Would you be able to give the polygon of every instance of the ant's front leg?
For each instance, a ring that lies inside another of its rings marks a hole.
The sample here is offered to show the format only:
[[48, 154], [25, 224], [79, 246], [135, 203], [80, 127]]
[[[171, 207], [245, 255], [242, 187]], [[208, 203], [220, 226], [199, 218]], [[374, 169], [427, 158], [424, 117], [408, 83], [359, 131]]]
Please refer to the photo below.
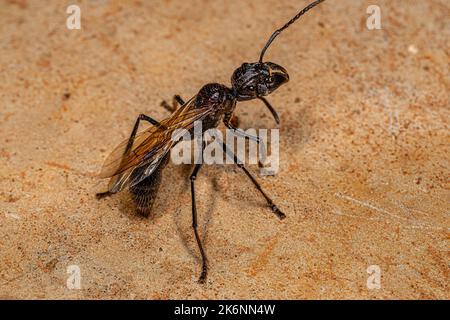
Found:
[[263, 97], [258, 97], [258, 99], [262, 101], [265, 105], [268, 108], [277, 124], [278, 125], [280, 124], [280, 120], [278, 115], [277, 113], [270, 103]]
[[266, 148], [263, 141], [258, 137], [251, 135], [247, 133], [241, 129], [234, 126], [231, 122], [231, 115], [225, 115], [225, 116], [224, 120], [223, 120], [226, 127], [231, 130], [234, 135], [242, 137], [246, 139], [254, 141], [258, 144], [261, 158], [261, 160], [259, 160], [259, 165], [260, 167], [264, 167], [264, 163], [266, 162], [267, 153]]
[[256, 137], [247, 133], [241, 129], [233, 125], [231, 119], [232, 119], [232, 115], [230, 114], [226, 114], [223, 120], [225, 126], [229, 129], [233, 131], [231, 132], [237, 136], [240, 136], [250, 140], [252, 140], [260, 144], [261, 141], [260, 141], [259, 137]]

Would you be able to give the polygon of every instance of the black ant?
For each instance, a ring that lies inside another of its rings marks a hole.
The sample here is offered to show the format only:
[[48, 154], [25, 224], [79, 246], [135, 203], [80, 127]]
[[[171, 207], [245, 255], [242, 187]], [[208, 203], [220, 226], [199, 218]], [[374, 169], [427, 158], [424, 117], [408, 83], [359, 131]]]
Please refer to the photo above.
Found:
[[[171, 148], [178, 142], [172, 136], [176, 129], [183, 128], [192, 131], [195, 121], [201, 121], [203, 132], [209, 129], [217, 127], [221, 121], [236, 135], [255, 141], [259, 144], [259, 138], [248, 134], [233, 125], [231, 119], [237, 102], [255, 99], [261, 100], [269, 110], [278, 124], [279, 116], [265, 97], [290, 80], [286, 70], [279, 65], [271, 62], [263, 62], [263, 58], [267, 49], [276, 37], [309, 10], [325, 0], [317, 0], [308, 5], [282, 27], [273, 33], [262, 50], [258, 62], [244, 63], [234, 71], [231, 80], [232, 88], [216, 83], [206, 84], [196, 95], [186, 102], [179, 96], [174, 96], [174, 101], [180, 105], [169, 118], [159, 121], [155, 120], [147, 115], [141, 114], [137, 119], [129, 139], [118, 146], [107, 158], [100, 174], [101, 178], [111, 177], [108, 191], [96, 194], [98, 198], [111, 195], [128, 187], [140, 213], [148, 216], [161, 182], [162, 171], [168, 161]], [[202, 164], [196, 164], [190, 177], [192, 198], [192, 225], [194, 233], [202, 258], [202, 269], [199, 282], [204, 282], [207, 275], [207, 261], [197, 229], [197, 214], [195, 196], [195, 181]], [[264, 191], [258, 182], [237, 157], [226, 145], [222, 143], [224, 150], [244, 172], [265, 199], [269, 208], [281, 219], [286, 218], [284, 214]], [[141, 119], [154, 125], [141, 133], [137, 133]]]

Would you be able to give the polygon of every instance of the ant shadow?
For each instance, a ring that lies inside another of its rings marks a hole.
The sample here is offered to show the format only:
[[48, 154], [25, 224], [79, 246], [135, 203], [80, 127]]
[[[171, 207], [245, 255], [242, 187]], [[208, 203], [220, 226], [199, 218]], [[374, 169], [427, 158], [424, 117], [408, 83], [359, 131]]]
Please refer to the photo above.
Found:
[[[168, 165], [163, 171], [163, 176], [161, 184], [155, 196], [155, 200], [148, 216], [145, 216], [139, 213], [129, 191], [121, 192], [120, 204], [119, 208], [121, 212], [133, 220], [141, 220], [150, 221], [155, 224], [163, 215], [170, 211], [173, 203], [170, 199], [179, 199], [183, 191], [184, 190], [180, 190], [180, 183], [177, 181], [184, 180], [182, 181], [189, 180], [189, 175], [191, 170], [191, 165], [176, 166], [180, 168], [176, 170], [173, 165]], [[186, 183], [184, 183], [183, 188], [186, 188]]]
[[[190, 181], [189, 177], [192, 172], [194, 165], [176, 165], [170, 164], [164, 169], [162, 182], [149, 216], [144, 216], [138, 213], [135, 205], [128, 191], [121, 193], [119, 200], [119, 211], [134, 221], [147, 221], [155, 225], [161, 217], [165, 214], [171, 213], [178, 233], [187, 252], [198, 261], [202, 260], [196, 244], [192, 223], [191, 190]], [[213, 186], [209, 191], [201, 189], [196, 185], [196, 193], [198, 216], [198, 228], [203, 246], [206, 252], [205, 243], [207, 237], [208, 231], [217, 202], [216, 192], [213, 191], [218, 189], [217, 184], [217, 179], [213, 178], [212, 182]], [[207, 198], [207, 207], [199, 210], [198, 205], [200, 196]], [[200, 172], [197, 179], [209, 178], [209, 175], [202, 175], [202, 172], [209, 170], [209, 166], [204, 166]], [[182, 216], [182, 214], [189, 214], [189, 220]], [[176, 207], [174, 210], [174, 202]]]
[[316, 118], [311, 114], [312, 106], [297, 101], [297, 97], [294, 103], [296, 108], [295, 110], [289, 110], [290, 114], [289, 116], [284, 117], [280, 133], [284, 139], [280, 139], [282, 143], [288, 146], [291, 146], [295, 149], [299, 149], [310, 141], [313, 130], [315, 131], [320, 130], [320, 128], [323, 124], [317, 122]]

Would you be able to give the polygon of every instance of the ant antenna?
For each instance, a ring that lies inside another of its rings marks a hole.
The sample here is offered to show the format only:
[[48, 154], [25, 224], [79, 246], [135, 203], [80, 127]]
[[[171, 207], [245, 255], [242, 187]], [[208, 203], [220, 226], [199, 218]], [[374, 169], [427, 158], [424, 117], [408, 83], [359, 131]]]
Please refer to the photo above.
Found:
[[287, 28], [297, 20], [304, 14], [311, 9], [317, 5], [324, 1], [325, 0], [316, 0], [304, 8], [294, 17], [287, 23], [284, 26], [277, 30], [273, 33], [264, 47], [261, 52], [259, 62], [262, 63], [263, 57], [267, 49], [273, 41], [281, 32]]

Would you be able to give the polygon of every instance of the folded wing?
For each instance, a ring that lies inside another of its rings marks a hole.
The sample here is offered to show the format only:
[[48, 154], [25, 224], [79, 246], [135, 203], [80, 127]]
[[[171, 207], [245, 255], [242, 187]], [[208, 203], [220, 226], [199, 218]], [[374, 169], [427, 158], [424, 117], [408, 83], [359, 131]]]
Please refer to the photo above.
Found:
[[121, 190], [126, 186], [133, 186], [152, 174], [177, 141], [178, 142], [182, 135], [175, 130], [180, 129], [191, 130], [194, 126], [194, 122], [202, 120], [215, 110], [211, 108], [194, 108], [195, 95], [168, 118], [160, 122], [161, 126], [153, 126], [144, 131], [137, 134], [131, 148], [128, 152], [124, 152], [127, 150], [128, 140], [124, 141], [115, 148], [105, 161], [99, 177], [104, 178], [111, 177], [108, 189], [112, 192], [117, 192]]

